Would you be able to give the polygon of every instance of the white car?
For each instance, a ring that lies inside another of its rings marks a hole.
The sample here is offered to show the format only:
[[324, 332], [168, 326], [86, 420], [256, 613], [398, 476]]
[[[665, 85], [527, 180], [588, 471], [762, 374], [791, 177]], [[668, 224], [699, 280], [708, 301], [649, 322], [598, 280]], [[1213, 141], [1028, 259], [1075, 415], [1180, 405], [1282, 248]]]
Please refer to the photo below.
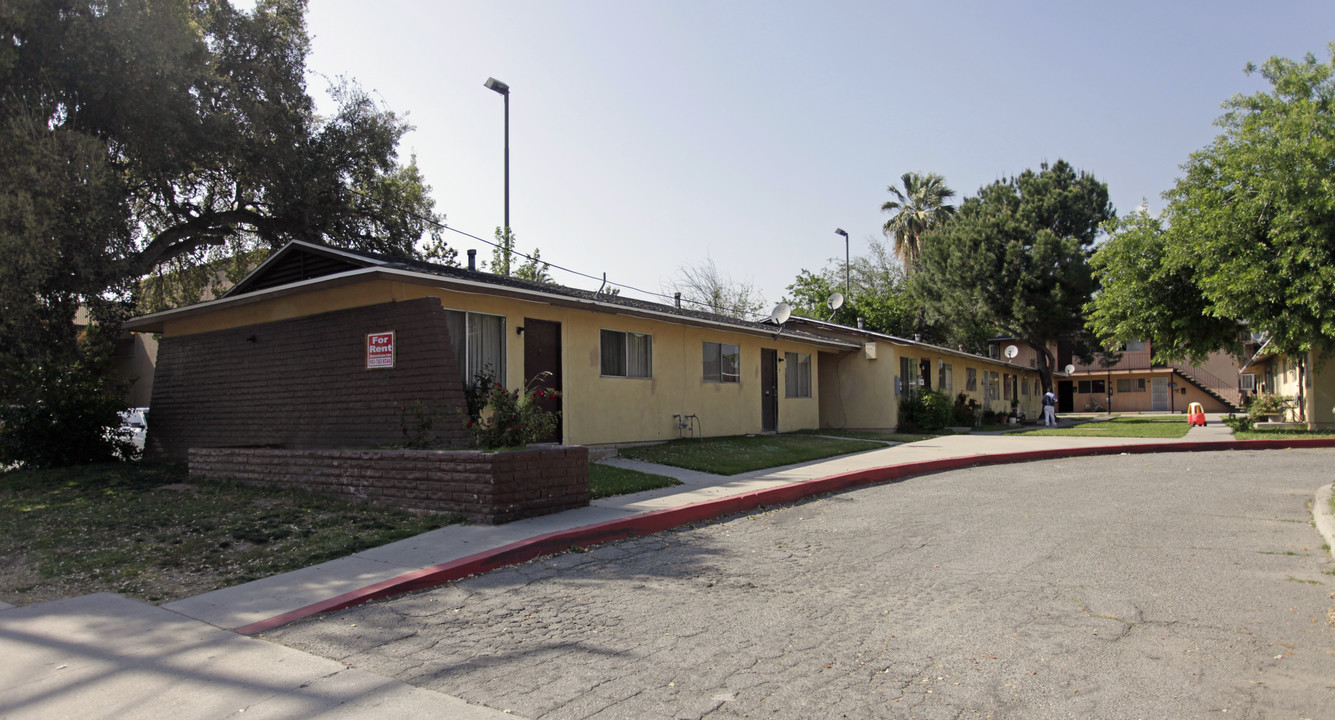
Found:
[[122, 428], [129, 431], [131, 440], [140, 451], [144, 450], [147, 428], [147, 414], [150, 408], [144, 407], [130, 408], [120, 413], [122, 420]]

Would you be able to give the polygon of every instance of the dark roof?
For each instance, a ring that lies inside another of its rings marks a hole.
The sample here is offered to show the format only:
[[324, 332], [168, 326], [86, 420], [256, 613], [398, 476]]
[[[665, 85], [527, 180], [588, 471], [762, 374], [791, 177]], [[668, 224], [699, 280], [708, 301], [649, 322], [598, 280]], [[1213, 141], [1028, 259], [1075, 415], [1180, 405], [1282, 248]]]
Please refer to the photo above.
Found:
[[530, 293], [538, 293], [660, 315], [669, 315], [710, 324], [724, 325], [767, 334], [780, 333], [787, 337], [821, 343], [851, 346], [848, 342], [829, 336], [765, 322], [756, 322], [709, 312], [550, 283], [539, 282], [367, 251], [339, 248], [306, 241], [293, 241], [279, 250], [220, 298], [224, 301], [283, 286], [364, 269], [380, 269], [432, 276]]
[[1017, 365], [1008, 361], [979, 354], [951, 348], [865, 329], [847, 326], [827, 321], [794, 315], [789, 322], [808, 326], [815, 329], [830, 333], [890, 342], [900, 345], [928, 349], [934, 352], [1007, 367], [1038, 371], [1036, 369]]

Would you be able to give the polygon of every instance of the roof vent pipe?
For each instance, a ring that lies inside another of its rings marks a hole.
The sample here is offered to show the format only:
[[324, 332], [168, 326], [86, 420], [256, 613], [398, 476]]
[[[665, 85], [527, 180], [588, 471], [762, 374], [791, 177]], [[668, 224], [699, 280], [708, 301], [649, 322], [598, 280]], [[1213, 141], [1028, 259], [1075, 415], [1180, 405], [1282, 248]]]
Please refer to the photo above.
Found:
[[857, 328], [860, 330], [864, 329], [864, 325], [865, 319], [862, 317], [857, 317]]
[[471, 273], [476, 271], [476, 261], [477, 249], [467, 249], [468, 261], [468, 269]]
[[681, 293], [677, 291], [674, 295], [676, 308], [681, 309]]

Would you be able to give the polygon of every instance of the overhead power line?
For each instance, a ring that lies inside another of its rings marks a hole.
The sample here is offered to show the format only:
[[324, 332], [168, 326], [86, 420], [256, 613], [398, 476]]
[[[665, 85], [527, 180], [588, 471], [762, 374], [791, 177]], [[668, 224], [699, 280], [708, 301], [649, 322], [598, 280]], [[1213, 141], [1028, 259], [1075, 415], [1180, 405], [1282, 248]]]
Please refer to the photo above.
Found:
[[[565, 267], [544, 259], [530, 256], [511, 247], [510, 252], [514, 255], [529, 261], [542, 264], [548, 267], [607, 285], [674, 302], [678, 300], [702, 307], [713, 312], [718, 312], [717, 308], [707, 303], [648, 290], [608, 280], [605, 275], [600, 277]], [[499, 243], [450, 226], [431, 217], [424, 216], [413, 210], [400, 208], [401, 211], [439, 229], [451, 231], [495, 248], [502, 247]], [[754, 317], [760, 317], [767, 314], [758, 312]], [[354, 188], [353, 192], [366, 195]]]

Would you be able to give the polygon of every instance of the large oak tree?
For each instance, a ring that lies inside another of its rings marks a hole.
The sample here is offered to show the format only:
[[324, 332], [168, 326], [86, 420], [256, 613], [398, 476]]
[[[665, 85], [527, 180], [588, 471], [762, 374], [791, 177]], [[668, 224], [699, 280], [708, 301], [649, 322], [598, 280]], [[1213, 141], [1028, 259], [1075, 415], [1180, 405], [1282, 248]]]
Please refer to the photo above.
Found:
[[[5, 0], [0, 13], [0, 411], [51, 409], [59, 387], [99, 387], [94, 369], [105, 366], [98, 328], [114, 333], [117, 319], [130, 307], [143, 277], [165, 269], [182, 274], [219, 259], [302, 239], [399, 254], [414, 254], [414, 244], [437, 226], [433, 203], [415, 166], [399, 164], [395, 148], [409, 128], [403, 119], [379, 106], [352, 82], [340, 81], [333, 88], [334, 111], [322, 116], [307, 91], [305, 62], [309, 47], [302, 0], [261, 0], [253, 12], [238, 11], [225, 0]], [[91, 309], [89, 330], [75, 330], [77, 307]]]

